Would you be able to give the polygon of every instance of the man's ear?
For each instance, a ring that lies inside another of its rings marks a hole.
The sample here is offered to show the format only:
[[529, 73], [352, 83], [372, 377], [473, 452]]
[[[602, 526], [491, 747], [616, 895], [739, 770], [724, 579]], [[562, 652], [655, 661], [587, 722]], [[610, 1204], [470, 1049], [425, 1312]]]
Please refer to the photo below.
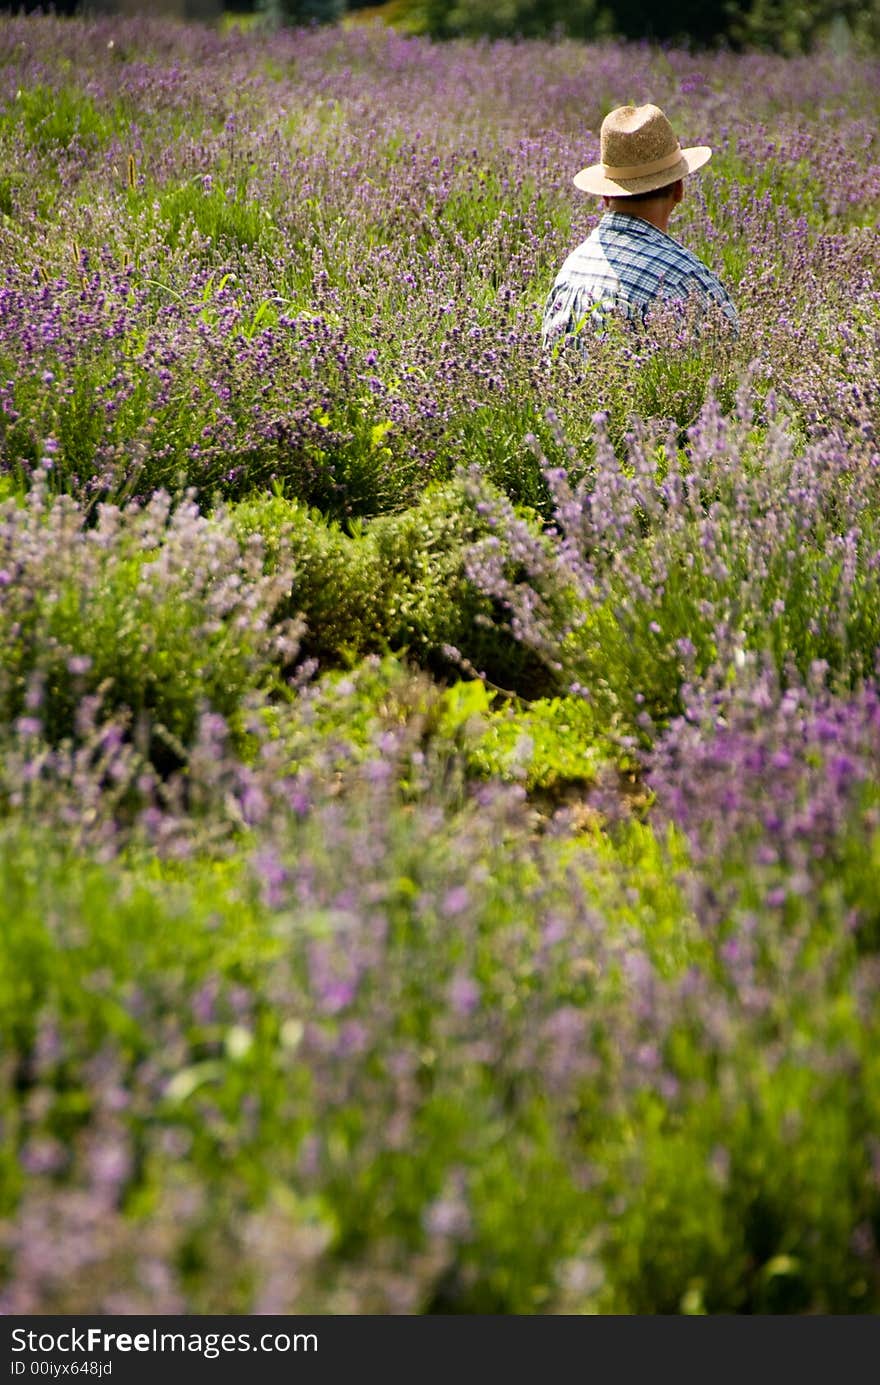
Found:
[[684, 180], [679, 178], [674, 185], [673, 190], [673, 205], [678, 205], [684, 199]]

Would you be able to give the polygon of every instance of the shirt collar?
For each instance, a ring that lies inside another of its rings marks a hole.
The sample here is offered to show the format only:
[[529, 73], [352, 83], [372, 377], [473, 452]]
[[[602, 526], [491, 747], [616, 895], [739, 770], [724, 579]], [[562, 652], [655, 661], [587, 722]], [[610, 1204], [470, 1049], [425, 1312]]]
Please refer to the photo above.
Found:
[[678, 244], [673, 238], [652, 223], [634, 214], [611, 211], [609, 210], [603, 216], [599, 224], [601, 229], [606, 228], [622, 234], [645, 236], [651, 238], [659, 238], [663, 241], [670, 241], [674, 244]]

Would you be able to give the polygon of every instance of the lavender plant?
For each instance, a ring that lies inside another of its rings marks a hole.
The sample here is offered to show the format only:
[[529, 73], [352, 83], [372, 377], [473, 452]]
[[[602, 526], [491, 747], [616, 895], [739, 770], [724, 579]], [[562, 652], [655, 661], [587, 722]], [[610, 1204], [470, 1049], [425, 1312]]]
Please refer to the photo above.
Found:
[[66, 496], [50, 502], [43, 485], [30, 491], [26, 504], [6, 501], [0, 523], [0, 641], [3, 651], [0, 703], [3, 726], [56, 742], [75, 731], [79, 708], [97, 693], [107, 710], [124, 709], [131, 718], [133, 734], [145, 745], [160, 727], [173, 742], [189, 741], [203, 703], [222, 716], [233, 717], [249, 691], [280, 676], [293, 663], [298, 647], [298, 626], [274, 615], [291, 588], [292, 575], [282, 554], [273, 574], [264, 576], [260, 539], [239, 545], [225, 517], [203, 518], [190, 500], [173, 507], [168, 496], [158, 491], [145, 508], [100, 506], [94, 525], [86, 529], [83, 512]]
[[[572, 486], [564, 469], [545, 467], [556, 508], [550, 547], [533, 541], [506, 502], [480, 501], [500, 529], [518, 533], [530, 581], [511, 582], [505, 552], [490, 540], [473, 546], [468, 569], [473, 582], [505, 606], [516, 637], [567, 673], [577, 691], [597, 702], [606, 721], [633, 735], [664, 722], [679, 706], [683, 686], [700, 682], [713, 668], [734, 669], [749, 650], [769, 652], [781, 674], [794, 667], [803, 677], [816, 660], [823, 660], [830, 677], [844, 684], [872, 673], [878, 638], [877, 540], [874, 532], [876, 459], [871, 442], [847, 445], [838, 431], [804, 447], [782, 416], [757, 430], [747, 387], [742, 388], [734, 417], [723, 416], [714, 402], [706, 405], [681, 449], [674, 434], [661, 441], [655, 432], [631, 433], [627, 458], [622, 464], [607, 441], [599, 450], [595, 473]], [[581, 613], [566, 626], [560, 625], [543, 593], [576, 585]]]

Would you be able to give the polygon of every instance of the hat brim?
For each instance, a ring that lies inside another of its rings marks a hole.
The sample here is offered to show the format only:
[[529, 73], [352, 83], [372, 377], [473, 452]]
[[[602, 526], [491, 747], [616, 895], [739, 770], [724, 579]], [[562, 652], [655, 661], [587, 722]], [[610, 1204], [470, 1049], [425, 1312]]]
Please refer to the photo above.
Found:
[[683, 150], [680, 161], [668, 169], [642, 177], [617, 181], [607, 177], [604, 172], [605, 165], [601, 162], [585, 168], [574, 176], [573, 182], [580, 190], [600, 196], [626, 196], [648, 192], [664, 187], [685, 177], [702, 167], [711, 158], [712, 148], [707, 146], [695, 146]]

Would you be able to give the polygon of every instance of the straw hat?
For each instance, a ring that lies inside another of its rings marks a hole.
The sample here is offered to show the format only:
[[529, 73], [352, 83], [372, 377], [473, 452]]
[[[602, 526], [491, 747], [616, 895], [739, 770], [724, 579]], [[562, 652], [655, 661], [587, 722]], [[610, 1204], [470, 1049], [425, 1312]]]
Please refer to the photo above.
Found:
[[713, 151], [707, 145], [682, 149], [665, 114], [655, 105], [647, 104], [637, 107], [626, 105], [612, 110], [603, 120], [600, 133], [601, 162], [581, 170], [572, 180], [579, 189], [596, 195], [623, 196], [653, 191], [676, 181], [695, 171], [708, 161]]

